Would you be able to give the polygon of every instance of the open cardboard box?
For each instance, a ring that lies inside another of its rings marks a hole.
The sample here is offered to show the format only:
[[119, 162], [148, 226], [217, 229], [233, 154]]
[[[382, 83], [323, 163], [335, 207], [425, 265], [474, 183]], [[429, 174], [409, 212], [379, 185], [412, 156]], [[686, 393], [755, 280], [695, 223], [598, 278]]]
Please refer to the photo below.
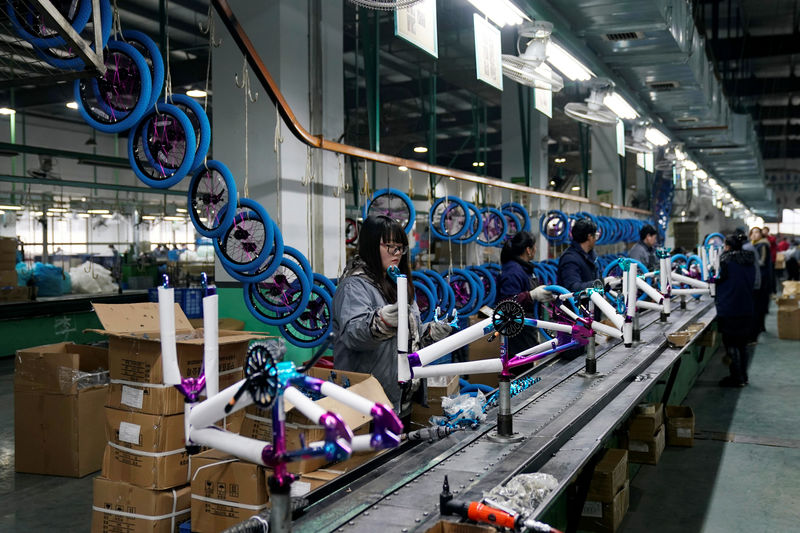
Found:
[[92, 533], [172, 533], [177, 531], [179, 524], [189, 519], [190, 505], [190, 490], [188, 486], [181, 487], [174, 490], [149, 490], [120, 481], [113, 481], [103, 477], [96, 477], [94, 481], [93, 494]]
[[[107, 336], [109, 340], [109, 367], [111, 383], [106, 406], [153, 414], [175, 414], [184, 412], [183, 398], [176, 389], [163, 383], [158, 303], [149, 302], [132, 304], [94, 304], [95, 311], [104, 329], [90, 331]], [[219, 356], [220, 390], [240, 380], [247, 348], [251, 340], [270, 337], [239, 331], [219, 330]], [[194, 328], [176, 303], [175, 308], [176, 342], [179, 367], [183, 377], [197, 377], [202, 369], [204, 345], [203, 330]]]

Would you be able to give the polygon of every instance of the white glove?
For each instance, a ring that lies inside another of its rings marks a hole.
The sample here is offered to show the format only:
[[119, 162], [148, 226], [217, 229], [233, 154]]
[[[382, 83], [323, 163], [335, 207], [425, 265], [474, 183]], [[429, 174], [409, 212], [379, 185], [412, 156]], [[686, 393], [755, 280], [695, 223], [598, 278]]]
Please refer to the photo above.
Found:
[[552, 292], [545, 289], [544, 286], [539, 286], [529, 292], [532, 299], [538, 302], [547, 303], [553, 300], [554, 296]]
[[605, 287], [613, 289], [620, 287], [622, 282], [621, 278], [613, 276], [609, 276], [604, 278], [603, 282]]
[[396, 335], [398, 324], [398, 308], [397, 303], [382, 306], [375, 314], [371, 326], [373, 335], [377, 338], [388, 338]]
[[446, 323], [434, 321], [429, 323], [428, 330], [428, 335], [433, 342], [439, 341], [447, 337], [451, 333], [452, 329], [450, 325]]

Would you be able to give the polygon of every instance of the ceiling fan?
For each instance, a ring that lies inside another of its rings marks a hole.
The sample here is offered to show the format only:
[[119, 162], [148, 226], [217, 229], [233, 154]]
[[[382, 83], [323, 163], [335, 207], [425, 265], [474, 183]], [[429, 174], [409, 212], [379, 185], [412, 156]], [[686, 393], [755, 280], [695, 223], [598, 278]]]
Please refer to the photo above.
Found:
[[604, 103], [605, 97], [613, 92], [614, 84], [611, 80], [603, 78], [596, 78], [589, 81], [590, 89], [590, 96], [583, 102], [572, 102], [565, 105], [564, 110], [566, 115], [578, 121], [592, 125], [605, 126], [615, 125], [618, 119], [617, 115], [608, 107]]
[[542, 66], [546, 58], [547, 45], [553, 26], [550, 22], [542, 21], [527, 22], [520, 27], [517, 40], [517, 47], [518, 55], [502, 54], [502, 61], [503, 75], [523, 85], [556, 92], [560, 91], [565, 86], [562, 77], [551, 70]]

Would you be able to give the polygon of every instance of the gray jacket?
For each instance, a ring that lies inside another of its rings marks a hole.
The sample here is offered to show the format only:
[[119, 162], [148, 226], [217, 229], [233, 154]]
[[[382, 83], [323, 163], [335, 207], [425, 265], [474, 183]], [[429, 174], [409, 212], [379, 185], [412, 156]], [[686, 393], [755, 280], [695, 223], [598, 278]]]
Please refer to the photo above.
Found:
[[[376, 311], [388, 303], [378, 288], [364, 275], [350, 275], [339, 282], [333, 298], [334, 368], [342, 370], [371, 374], [380, 382], [395, 411], [400, 412], [401, 392], [397, 377], [397, 336], [384, 340], [374, 338], [371, 326]], [[415, 315], [416, 321], [409, 320], [410, 325], [415, 323], [419, 329], [421, 323], [417, 303], [413, 302], [409, 310]], [[409, 335], [410, 339], [422, 337], [419, 331], [417, 335]]]
[[658, 268], [658, 261], [655, 254], [655, 248], [646, 246], [641, 240], [632, 246], [628, 253], [629, 258], [638, 260], [646, 266], [649, 272], [652, 272]]
[[757, 259], [756, 265], [756, 269], [754, 287], [755, 290], [759, 290], [761, 287], [761, 272], [759, 267], [758, 269], [758, 254], [755, 247], [752, 243], [748, 241], [742, 245], [742, 250], [751, 251]]

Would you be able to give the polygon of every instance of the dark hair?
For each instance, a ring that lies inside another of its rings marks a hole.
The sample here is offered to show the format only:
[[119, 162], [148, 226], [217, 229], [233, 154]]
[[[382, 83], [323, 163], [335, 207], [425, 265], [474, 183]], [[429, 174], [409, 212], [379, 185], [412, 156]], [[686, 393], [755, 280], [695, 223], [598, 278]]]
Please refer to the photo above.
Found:
[[651, 235], [657, 235], [658, 233], [654, 227], [650, 224], [646, 224], [641, 228], [639, 232], [640, 240], [644, 240], [647, 237]]
[[526, 249], [526, 248], [535, 246], [536, 242], [535, 238], [530, 232], [524, 231], [519, 231], [510, 239], [505, 242], [502, 249], [500, 257], [501, 264], [506, 263], [521, 255]]
[[580, 244], [586, 242], [590, 234], [595, 234], [597, 231], [597, 226], [590, 218], [586, 217], [587, 218], [582, 218], [576, 221], [573, 226], [571, 231], [573, 240]]
[[736, 231], [732, 234], [728, 235], [725, 240], [725, 244], [730, 247], [731, 251], [737, 251], [741, 250], [743, 245], [747, 241], [747, 237], [744, 233]]
[[[391, 218], [383, 215], [375, 215], [367, 218], [363, 223], [359, 232], [358, 251], [359, 255], [366, 265], [366, 273], [381, 291], [389, 303], [395, 303], [397, 299], [396, 284], [388, 277], [383, 269], [380, 252], [381, 242], [387, 243], [394, 242], [408, 246], [408, 237], [401, 225]], [[408, 280], [408, 301], [412, 302], [414, 298], [414, 291], [408, 257], [408, 252], [402, 256], [398, 266], [401, 273], [405, 274]]]

